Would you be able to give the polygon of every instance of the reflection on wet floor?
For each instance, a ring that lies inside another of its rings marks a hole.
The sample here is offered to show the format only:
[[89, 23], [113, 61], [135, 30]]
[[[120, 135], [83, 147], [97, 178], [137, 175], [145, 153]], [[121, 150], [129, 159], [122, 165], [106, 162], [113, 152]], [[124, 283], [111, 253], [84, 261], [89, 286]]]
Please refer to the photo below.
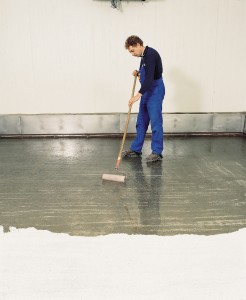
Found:
[[146, 140], [143, 159], [122, 160], [121, 169], [128, 174], [127, 184], [112, 182], [101, 182], [102, 173], [113, 173], [121, 139], [92, 138], [88, 139], [69, 138], [49, 139], [0, 139], [0, 223], [7, 234], [10, 227], [23, 228], [33, 227], [54, 232], [82, 236], [95, 236], [116, 233], [155, 235], [168, 235], [187, 234], [210, 235], [231, 232], [246, 227], [246, 139], [242, 137], [203, 137], [181, 138], [166, 138], [164, 161], [149, 165], [144, 160], [150, 148], [150, 140]]

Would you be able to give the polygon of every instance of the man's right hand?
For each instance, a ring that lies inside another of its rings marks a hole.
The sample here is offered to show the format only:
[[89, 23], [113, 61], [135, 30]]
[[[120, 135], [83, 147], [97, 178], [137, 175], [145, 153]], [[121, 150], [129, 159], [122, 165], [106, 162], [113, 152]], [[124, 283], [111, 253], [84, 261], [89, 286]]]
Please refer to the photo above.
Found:
[[138, 76], [138, 71], [136, 70], [134, 70], [132, 74], [133, 74], [134, 77]]

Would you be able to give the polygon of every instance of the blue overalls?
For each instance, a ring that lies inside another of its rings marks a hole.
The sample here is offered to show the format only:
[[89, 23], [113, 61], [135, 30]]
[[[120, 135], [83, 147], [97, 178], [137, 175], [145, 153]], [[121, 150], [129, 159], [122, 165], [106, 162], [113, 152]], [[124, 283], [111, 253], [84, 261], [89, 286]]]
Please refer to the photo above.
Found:
[[[152, 136], [152, 140], [151, 145], [152, 153], [157, 154], [162, 154], [163, 148], [163, 126], [162, 109], [162, 105], [165, 94], [165, 88], [164, 83], [162, 78], [154, 81], [150, 88], [142, 95], [140, 102], [139, 111], [137, 119], [136, 128], [136, 136], [131, 145], [130, 149], [136, 152], [141, 153], [144, 142], [145, 136], [150, 122], [151, 124]], [[143, 83], [145, 76], [145, 67], [143, 64], [139, 71], [140, 75], [140, 83]]]

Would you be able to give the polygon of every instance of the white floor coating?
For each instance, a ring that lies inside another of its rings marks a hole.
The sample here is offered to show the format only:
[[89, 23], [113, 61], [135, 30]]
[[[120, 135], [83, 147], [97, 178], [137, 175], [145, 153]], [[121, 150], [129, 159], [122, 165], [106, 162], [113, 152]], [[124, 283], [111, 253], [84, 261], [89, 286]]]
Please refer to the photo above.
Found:
[[72, 299], [135, 299], [165, 299], [169, 300], [176, 299], [215, 299], [242, 300], [246, 299], [246, 228], [233, 233], [209, 236], [185, 235], [168, 236], [112, 235], [93, 237], [75, 237], [64, 234], [56, 234], [45, 231], [39, 231], [35, 229], [18, 229], [11, 227], [9, 233], [3, 233], [3, 227], [0, 228], [0, 299], [48, 299], [53, 300]]

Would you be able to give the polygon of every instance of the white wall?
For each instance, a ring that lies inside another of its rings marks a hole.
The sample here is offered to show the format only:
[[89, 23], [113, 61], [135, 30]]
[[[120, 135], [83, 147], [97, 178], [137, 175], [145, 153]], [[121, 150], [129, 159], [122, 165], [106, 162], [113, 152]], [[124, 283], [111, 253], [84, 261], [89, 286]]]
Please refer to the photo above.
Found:
[[[133, 79], [130, 72], [139, 66], [139, 59], [132, 57], [124, 48], [124, 41], [131, 34], [138, 34], [146, 44], [157, 49], [161, 55], [163, 60], [166, 89], [164, 112], [229, 112], [246, 111], [246, 58], [246, 0], [150, 0], [143, 3], [139, 1], [121, 1], [121, 10], [111, 9], [110, 1], [96, 0], [0, 0], [0, 114], [82, 113], [126, 112]], [[137, 104], [132, 111], [138, 111]]]

